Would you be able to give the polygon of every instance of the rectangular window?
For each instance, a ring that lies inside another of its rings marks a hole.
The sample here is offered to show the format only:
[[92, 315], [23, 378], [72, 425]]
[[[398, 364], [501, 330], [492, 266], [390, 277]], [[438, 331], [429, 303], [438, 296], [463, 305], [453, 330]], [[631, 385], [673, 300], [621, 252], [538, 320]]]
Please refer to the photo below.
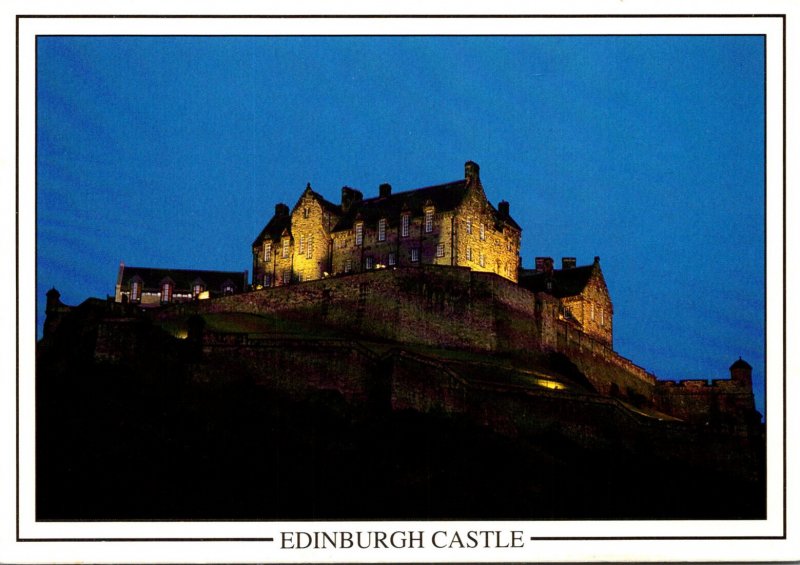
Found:
[[471, 219], [467, 219], [466, 222], [466, 233], [471, 235], [472, 233], [472, 223]]
[[301, 235], [300, 237], [299, 244], [299, 254], [301, 254], [305, 253], [305, 237]]
[[479, 263], [481, 267], [485, 267], [485, 257], [483, 253], [480, 253], [479, 256]]
[[355, 225], [355, 244], [358, 246], [362, 245], [363, 241], [363, 223], [359, 223]]
[[432, 230], [433, 226], [433, 210], [426, 210], [425, 213], [425, 232], [429, 234]]
[[282, 253], [282, 258], [288, 258], [289, 254], [289, 239], [287, 238], [283, 240]]
[[410, 217], [407, 213], [402, 216], [401, 227], [401, 237], [408, 237], [409, 233], [409, 229]]
[[414, 262], [418, 262], [419, 260], [419, 249], [417, 248], [412, 248], [411, 251], [411, 261]]
[[482, 222], [480, 225], [480, 240], [485, 240], [485, 226]]
[[269, 274], [265, 274], [263, 278], [263, 286], [268, 287], [271, 285], [271, 277]]
[[444, 245], [443, 243], [439, 243], [438, 245], [437, 243], [436, 253], [436, 257], [444, 257]]
[[306, 257], [310, 260], [313, 256], [313, 236], [309, 236], [308, 238], [306, 252], [307, 250], [307, 253]]
[[283, 282], [284, 284], [288, 284], [291, 280], [291, 274], [290, 270], [284, 270], [283, 273]]
[[347, 259], [345, 263], [344, 270], [345, 273], [347, 273], [351, 272], [352, 268], [352, 261], [349, 259]]
[[378, 241], [385, 241], [386, 237], [386, 219], [380, 219], [378, 225]]
[[195, 297], [199, 295], [203, 290], [203, 289], [202, 285], [198, 284], [194, 284], [196, 285], [193, 285], [192, 295]]
[[387, 261], [389, 266], [392, 266], [396, 265], [396, 256], [394, 252], [390, 252], [388, 255], [388, 259]]
[[466, 251], [466, 257], [467, 261], [472, 261], [472, 251], [471, 247], [468, 247]]
[[172, 285], [169, 283], [165, 283], [162, 285], [162, 289], [161, 302], [169, 302], [172, 297]]
[[373, 268], [373, 257], [366, 257], [365, 260], [365, 266], [367, 270], [369, 270]]
[[271, 243], [266, 243], [264, 247], [264, 261], [267, 262], [271, 261]]

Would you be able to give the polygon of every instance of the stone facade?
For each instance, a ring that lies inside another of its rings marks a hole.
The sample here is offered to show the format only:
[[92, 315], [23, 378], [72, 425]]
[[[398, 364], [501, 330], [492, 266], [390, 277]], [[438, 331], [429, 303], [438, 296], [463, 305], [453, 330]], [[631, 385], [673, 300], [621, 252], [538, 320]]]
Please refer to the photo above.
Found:
[[290, 213], [285, 205], [277, 204], [275, 214], [253, 243], [253, 287], [280, 286], [289, 282], [315, 280], [333, 275], [354, 273], [386, 268], [426, 265], [464, 266], [478, 272], [491, 272], [516, 282], [518, 274], [521, 228], [510, 216], [508, 202], [501, 202], [497, 209], [488, 202], [480, 180], [478, 164], [467, 162], [464, 180], [393, 194], [390, 184], [381, 185], [378, 197], [365, 199], [360, 191], [344, 186], [340, 206], [329, 202], [308, 187]]

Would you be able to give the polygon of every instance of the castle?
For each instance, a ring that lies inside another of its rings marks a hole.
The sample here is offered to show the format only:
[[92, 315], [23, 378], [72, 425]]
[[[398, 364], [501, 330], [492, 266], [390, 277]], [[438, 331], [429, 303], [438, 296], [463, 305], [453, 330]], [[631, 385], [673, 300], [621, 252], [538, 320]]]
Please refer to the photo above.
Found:
[[[149, 307], [151, 318], [169, 325], [183, 319], [180, 337], [188, 336], [187, 317], [228, 313], [277, 316], [282, 320], [311, 321], [346, 332], [408, 345], [507, 355], [526, 360], [541, 354], [560, 354], [584, 375], [589, 390], [606, 398], [616, 399], [650, 417], [702, 423], [715, 422], [739, 423], [749, 426], [761, 419], [754, 407], [750, 366], [741, 359], [731, 366], [731, 379], [664, 381], [617, 353], [613, 346], [613, 306], [597, 256], [591, 264], [579, 266], [574, 257], [564, 257], [558, 270], [551, 257], [537, 257], [534, 269], [521, 268], [519, 256], [522, 229], [509, 213], [509, 203], [502, 200], [496, 208], [487, 200], [476, 163], [467, 161], [463, 180], [393, 194], [389, 184], [381, 185], [378, 196], [365, 199], [360, 191], [344, 186], [340, 205], [334, 204], [307, 186], [291, 211], [281, 202], [252, 245], [253, 263], [252, 285], [247, 285], [247, 272], [185, 271], [120, 266], [114, 300], [131, 308]], [[136, 341], [112, 318], [100, 325], [97, 349], [99, 357], [113, 359], [122, 355], [114, 347]], [[231, 339], [245, 349], [257, 343], [243, 334], [226, 336], [213, 328], [206, 328], [201, 338], [209, 351]], [[55, 295], [48, 295], [48, 334], [68, 310]], [[555, 388], [570, 388], [563, 382]]]

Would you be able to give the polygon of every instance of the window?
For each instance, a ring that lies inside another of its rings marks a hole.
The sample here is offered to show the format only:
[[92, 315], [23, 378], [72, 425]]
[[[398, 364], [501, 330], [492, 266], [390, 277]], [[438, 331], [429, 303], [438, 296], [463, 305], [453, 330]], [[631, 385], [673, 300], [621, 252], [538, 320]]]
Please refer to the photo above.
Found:
[[229, 295], [234, 293], [234, 288], [230, 283], [226, 283], [223, 288], [223, 294], [225, 295]]
[[485, 255], [482, 253], [480, 253], [479, 256], [479, 264], [481, 267], [485, 267]]
[[138, 281], [132, 281], [131, 284], [130, 297], [131, 301], [141, 301], [141, 283]]
[[437, 243], [436, 253], [436, 257], [444, 257], [445, 252], [443, 243], [439, 243], [438, 245]]
[[300, 235], [299, 246], [299, 252], [301, 255], [306, 252], [305, 251], [305, 240], [304, 236]]
[[192, 292], [192, 296], [196, 298], [199, 294], [203, 292], [204, 288], [202, 284], [198, 283], [193, 285]]
[[365, 266], [367, 270], [369, 270], [373, 268], [373, 257], [370, 256], [365, 258]]
[[313, 256], [313, 236], [309, 236], [308, 238], [306, 250], [306, 255], [307, 259], [311, 259]]
[[602, 309], [600, 309], [600, 325], [603, 326], [604, 326], [604, 310]]
[[409, 229], [410, 217], [408, 214], [403, 214], [401, 222], [401, 237], [408, 237], [409, 233]]
[[433, 224], [433, 212], [432, 208], [425, 211], [425, 232], [428, 233], [432, 232]]
[[471, 235], [472, 233], [472, 223], [471, 219], [467, 219], [466, 222], [466, 233]]
[[309, 216], [309, 208], [307, 207], [306, 206], [303, 210], [303, 216], [306, 220]]
[[288, 284], [291, 280], [291, 271], [287, 269], [283, 271], [283, 282], [284, 284]]
[[271, 285], [271, 276], [268, 274], [264, 274], [263, 279], [263, 286], [268, 287]]
[[282, 258], [287, 258], [289, 255], [289, 240], [290, 239], [286, 238], [283, 240], [282, 253]]
[[161, 302], [170, 302], [172, 297], [172, 285], [168, 282], [162, 283], [162, 287]]
[[466, 251], [466, 257], [467, 261], [472, 261], [472, 251], [471, 247], [468, 247]]
[[266, 243], [264, 247], [264, 261], [267, 262], [271, 261], [271, 243]]
[[380, 219], [378, 225], [378, 241], [385, 241], [386, 237], [386, 219]]
[[480, 240], [485, 240], [485, 226], [482, 222], [480, 225]]
[[387, 261], [389, 266], [395, 266], [396, 264], [396, 256], [394, 252], [389, 252]]
[[355, 244], [358, 246], [362, 245], [363, 241], [363, 223], [357, 223], [355, 226]]
[[347, 259], [345, 263], [344, 270], [345, 273], [347, 273], [351, 272], [352, 268], [352, 261], [351, 259]]
[[412, 248], [411, 251], [411, 261], [414, 262], [418, 262], [419, 260], [419, 249], [417, 248]]

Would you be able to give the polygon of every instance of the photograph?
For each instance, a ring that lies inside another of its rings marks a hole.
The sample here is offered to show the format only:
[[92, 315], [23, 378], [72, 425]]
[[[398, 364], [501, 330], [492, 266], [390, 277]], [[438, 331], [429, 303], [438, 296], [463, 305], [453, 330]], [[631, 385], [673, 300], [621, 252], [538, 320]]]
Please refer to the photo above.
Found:
[[531, 17], [338, 16], [233, 18], [18, 16], [18, 278], [30, 284], [18, 287], [17, 438], [17, 541], [251, 542], [265, 545], [264, 561], [478, 560], [539, 561], [545, 540], [786, 539], [785, 489], [786, 391], [784, 319], [771, 316], [786, 298], [780, 146], [780, 76], [770, 20], [628, 18], [614, 24], [590, 16], [548, 21]]

